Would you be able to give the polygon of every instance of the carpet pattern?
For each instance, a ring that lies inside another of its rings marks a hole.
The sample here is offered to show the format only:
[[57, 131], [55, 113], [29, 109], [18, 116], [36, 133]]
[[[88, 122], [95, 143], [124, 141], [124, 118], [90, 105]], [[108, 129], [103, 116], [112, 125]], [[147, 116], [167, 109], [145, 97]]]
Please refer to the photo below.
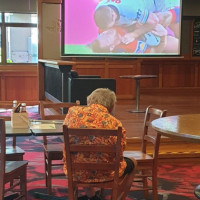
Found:
[[[158, 186], [159, 200], [195, 200], [193, 192], [195, 187], [200, 183], [200, 165], [182, 164], [177, 165], [160, 165], [158, 172]], [[29, 137], [17, 137], [17, 144], [21, 147], [26, 151], [24, 159], [29, 161], [28, 168], [28, 175], [27, 173], [28, 181], [28, 200], [34, 200], [34, 192], [39, 192], [46, 193], [46, 190], [44, 178], [44, 165], [42, 147], [42, 137], [36, 137], [33, 136]], [[53, 179], [53, 194], [59, 197], [67, 197], [67, 180], [64, 176], [62, 179]], [[134, 199], [135, 200], [144, 200], [143, 192], [134, 190], [139, 186], [134, 183], [134, 187], [132, 187], [127, 199], [128, 200]], [[54, 143], [58, 141], [59, 139], [55, 137], [51, 137], [51, 141]], [[110, 198], [109, 191], [106, 194], [106, 200]], [[84, 191], [80, 190], [80, 195], [84, 195]], [[153, 200], [150, 195], [148, 200]], [[61, 171], [62, 169], [56, 169]]]

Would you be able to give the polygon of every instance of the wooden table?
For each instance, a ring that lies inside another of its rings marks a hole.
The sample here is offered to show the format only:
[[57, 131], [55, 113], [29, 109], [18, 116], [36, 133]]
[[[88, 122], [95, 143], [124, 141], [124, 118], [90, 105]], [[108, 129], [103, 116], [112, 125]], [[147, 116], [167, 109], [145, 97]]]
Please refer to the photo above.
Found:
[[[183, 115], [171, 116], [157, 119], [153, 121], [152, 122], [152, 127], [160, 134], [165, 136], [179, 138], [185, 140], [189, 140], [195, 142], [200, 143], [200, 114], [189, 114], [187, 115]], [[200, 198], [200, 185], [198, 185], [195, 189], [194, 193], [196, 197]]]
[[144, 110], [139, 110], [140, 93], [140, 80], [143, 79], [157, 78], [159, 76], [155, 75], [122, 75], [124, 76], [119, 76], [120, 78], [129, 79], [134, 79], [136, 82], [136, 109], [134, 110], [129, 111], [129, 112], [134, 113], [143, 113], [146, 111]]
[[11, 125], [11, 121], [5, 121], [5, 127], [6, 133], [6, 137], [22, 136], [30, 136], [32, 135], [32, 131], [28, 128], [12, 128]]
[[36, 136], [56, 136], [63, 135], [63, 124], [64, 120], [36, 120], [35, 124], [55, 124], [55, 129], [31, 129], [33, 135]]
[[11, 125], [11, 121], [6, 121], [6, 137], [21, 136], [32, 136], [30, 135], [39, 136], [48, 136], [63, 135], [63, 129], [62, 131], [63, 124], [63, 120], [53, 120], [55, 121], [49, 120], [35, 120], [35, 122], [30, 122], [33, 124], [55, 124], [55, 130], [54, 128], [48, 129], [31, 129], [31, 127], [25, 128], [12, 128]]
[[152, 121], [152, 126], [159, 134], [170, 137], [177, 137], [184, 140], [193, 140], [191, 141], [200, 143], [200, 114], [189, 114], [187, 115], [182, 115], [172, 116], [161, 118], [155, 119], [157, 120]]

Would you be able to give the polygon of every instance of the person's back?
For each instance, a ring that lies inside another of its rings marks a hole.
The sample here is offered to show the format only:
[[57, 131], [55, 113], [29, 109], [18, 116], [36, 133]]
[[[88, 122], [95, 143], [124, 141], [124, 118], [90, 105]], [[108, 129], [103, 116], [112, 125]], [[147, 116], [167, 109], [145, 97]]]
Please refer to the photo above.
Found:
[[[108, 112], [107, 108], [99, 104], [90, 104], [92, 105], [86, 107], [82, 106], [78, 106], [72, 107], [69, 110], [65, 120], [64, 124], [67, 124], [69, 128], [102, 128], [111, 129], [116, 128], [116, 130], [118, 126], [122, 126], [121, 122], [114, 117]], [[96, 172], [95, 176], [91, 170], [91, 174], [85, 174], [83, 170], [82, 172], [76, 174], [76, 178], [81, 180], [85, 182], [95, 182], [93, 181], [99, 182], [107, 180], [111, 180], [113, 179], [112, 172], [107, 171], [106, 170], [104, 174]], [[101, 144], [102, 142], [106, 144], [111, 144], [116, 142], [116, 139], [113, 137], [106, 140], [102, 141], [102, 138], [94, 138], [78, 137], [74, 137], [70, 139], [70, 142], [75, 143], [94, 144], [98, 144], [101, 140]], [[114, 157], [111, 155], [98, 155], [98, 153], [96, 154], [92, 154], [89, 159], [92, 161], [96, 162], [97, 158], [99, 160], [105, 159], [108, 161]], [[126, 167], [126, 163], [123, 158], [121, 162], [120, 174], [122, 175]], [[84, 153], [79, 153], [81, 154], [76, 155], [74, 159], [83, 159], [84, 162], [85, 157]], [[123, 137], [122, 142], [121, 144], [124, 152], [125, 142], [125, 131], [123, 127]], [[98, 176], [98, 179], [94, 178]]]

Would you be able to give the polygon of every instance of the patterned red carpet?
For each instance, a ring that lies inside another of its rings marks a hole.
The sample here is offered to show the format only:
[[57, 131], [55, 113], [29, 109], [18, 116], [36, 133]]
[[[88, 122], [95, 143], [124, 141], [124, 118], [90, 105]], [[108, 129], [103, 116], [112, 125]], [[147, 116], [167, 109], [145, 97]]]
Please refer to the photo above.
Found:
[[[181, 164], [176, 166], [172, 165], [163, 165], [159, 167], [158, 177], [159, 187], [159, 200], [195, 200], [193, 193], [194, 188], [200, 183], [200, 165], [189, 165], [191, 164], [185, 165]], [[28, 171], [28, 200], [32, 200], [36, 198], [34, 198], [34, 192], [39, 192], [46, 193], [45, 183], [44, 178], [44, 168], [42, 148], [41, 143], [43, 138], [39, 137], [35, 137], [31, 136], [26, 138], [18, 138], [18, 144], [25, 149], [26, 153], [24, 159], [29, 160]], [[54, 195], [67, 198], [67, 181], [65, 178], [61, 179], [53, 180], [53, 189]], [[144, 200], [143, 193], [142, 191], [136, 191], [132, 188], [127, 199], [128, 200], [132, 199], [139, 200]], [[52, 142], [54, 142], [58, 139], [54, 138], [51, 138]], [[109, 199], [109, 192], [106, 196], [106, 199]], [[84, 194], [83, 190], [79, 194]], [[148, 200], [152, 199], [150, 196]]]

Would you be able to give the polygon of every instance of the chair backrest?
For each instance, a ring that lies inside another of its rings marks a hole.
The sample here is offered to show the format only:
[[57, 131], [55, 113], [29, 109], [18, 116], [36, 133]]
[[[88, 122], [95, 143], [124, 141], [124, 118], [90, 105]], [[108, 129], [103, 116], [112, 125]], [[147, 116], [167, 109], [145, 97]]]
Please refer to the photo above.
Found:
[[[110, 170], [114, 172], [114, 175], [113, 188], [116, 188], [114, 184], [118, 184], [119, 174], [119, 167], [121, 155], [120, 153], [121, 151], [122, 128], [120, 127], [117, 129], [108, 129], [86, 128], [69, 128], [64, 124], [63, 128], [66, 157], [65, 163], [67, 167], [68, 175], [68, 183], [69, 199], [74, 199], [73, 194], [73, 190], [77, 185], [81, 186], [81, 180], [78, 183], [77, 180], [73, 180], [73, 176], [77, 171], [81, 170], [86, 171], [97, 170], [101, 172], [105, 171], [105, 169], [110, 171]], [[116, 138], [116, 142], [107, 145], [102, 143], [96, 144], [92, 144], [74, 143], [70, 142], [70, 138], [75, 137], [82, 137], [82, 136], [90, 138], [97, 137], [101, 137], [108, 140], [108, 137], [112, 137]], [[84, 153], [85, 155], [98, 154], [98, 155], [104, 153], [113, 155], [113, 160], [109, 162], [106, 161], [96, 162], [98, 160], [93, 161], [93, 162], [89, 159], [85, 159], [82, 161], [74, 159], [74, 155], [78, 153]]]
[[[80, 103], [77, 99], [76, 103], [68, 103], [64, 102], [58, 103], [42, 101], [40, 101], [40, 111], [41, 119], [44, 120], [64, 120], [66, 116], [66, 114], [68, 110], [71, 106], [75, 106], [80, 105]], [[43, 143], [46, 144], [47, 144], [47, 141], [46, 136], [43, 136]]]
[[5, 167], [5, 152], [6, 148], [5, 137], [5, 123], [4, 119], [0, 119], [0, 178], [1, 176], [0, 181], [0, 197], [3, 198], [4, 194], [4, 183]]
[[[12, 102], [4, 102], [0, 101], [0, 109], [5, 109], [6, 112], [8, 109], [12, 109], [13, 105]], [[2, 114], [1, 118], [2, 118], [6, 121], [10, 121], [11, 119], [11, 115], [9, 115], [3, 116]]]
[[64, 102], [58, 103], [50, 102], [40, 101], [40, 111], [41, 119], [44, 120], [61, 120], [65, 119], [66, 113], [69, 107], [74, 106], [80, 105], [80, 104], [78, 100], [76, 103], [68, 103]]
[[151, 121], [157, 118], [165, 117], [167, 113], [167, 110], [162, 110], [155, 108], [154, 109], [151, 105], [147, 107], [144, 120], [144, 130], [142, 138], [142, 152], [146, 153], [147, 151], [147, 145], [148, 143], [152, 143], [153, 145], [153, 156], [154, 158], [158, 156], [160, 140], [160, 134], [159, 136], [156, 132], [153, 136], [153, 134], [149, 134], [150, 131], [149, 130], [151, 127]]

